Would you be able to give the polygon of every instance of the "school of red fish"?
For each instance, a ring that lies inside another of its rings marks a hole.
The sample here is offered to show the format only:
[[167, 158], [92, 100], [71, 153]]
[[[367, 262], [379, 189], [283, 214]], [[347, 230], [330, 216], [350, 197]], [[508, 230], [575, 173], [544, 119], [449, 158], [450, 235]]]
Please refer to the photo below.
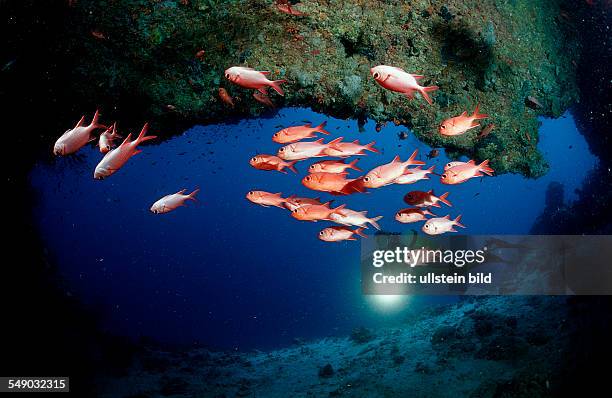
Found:
[[[281, 145], [275, 154], [256, 154], [248, 163], [257, 170], [287, 173], [287, 169], [297, 174], [296, 163], [317, 158], [330, 158], [309, 164], [308, 174], [300, 180], [303, 185], [312, 190], [338, 196], [357, 194], [395, 184], [406, 185], [429, 179], [428, 175], [434, 174], [435, 165], [425, 169], [425, 163], [417, 159], [418, 150], [414, 150], [409, 158], [402, 161], [400, 155], [395, 156], [391, 162], [380, 165], [360, 176], [350, 177], [349, 170], [362, 173], [357, 164], [359, 159], [346, 160], [351, 157], [364, 156], [367, 152], [379, 154], [374, 142], [363, 144], [358, 141], [345, 142], [343, 137], [331, 139], [319, 138], [319, 135], [329, 136], [331, 132], [325, 131], [326, 121], [317, 126], [309, 124], [284, 128], [272, 135], [272, 141]], [[370, 226], [380, 229], [377, 222], [382, 216], [368, 217], [368, 210], [352, 210], [343, 205], [332, 207], [332, 200], [324, 201], [319, 197], [312, 198], [293, 195], [285, 197], [280, 193], [253, 190], [246, 193], [246, 199], [255, 204], [266, 207], [276, 207], [287, 210], [295, 220], [315, 222], [326, 221], [339, 224], [322, 229], [318, 235], [319, 239], [329, 242], [348, 241], [367, 236], [362, 232]], [[85, 116], [71, 129], [66, 131], [54, 144], [53, 155], [66, 156], [75, 153], [90, 142], [97, 140], [100, 152], [104, 155], [94, 170], [93, 177], [98, 180], [108, 178], [128, 163], [133, 156], [141, 152], [137, 147], [142, 143], [157, 137], [146, 135], [148, 127], [146, 123], [134, 141], [130, 132], [118, 147], [116, 143], [121, 137], [114, 122], [110, 127], [99, 123], [100, 113], [96, 111], [91, 122], [85, 126]], [[452, 208], [448, 192], [438, 196], [432, 190], [407, 192], [403, 200], [412, 207], [399, 210], [395, 215], [395, 220], [401, 223], [423, 222], [422, 231], [432, 236], [457, 231], [455, 227], [465, 228], [459, 215], [453, 219], [450, 215], [440, 217], [431, 212], [431, 208], [441, 208], [441, 204]], [[411, 101], [417, 92], [429, 104], [433, 103], [429, 94], [437, 90], [437, 86], [423, 86], [418, 82], [426, 76], [406, 72], [400, 68], [386, 65], [378, 65], [369, 70], [375, 82], [385, 89], [405, 95]], [[286, 80], [268, 80], [270, 72], [239, 66], [233, 66], [225, 70], [224, 76], [229, 82], [246, 89], [254, 90], [253, 97], [266, 106], [275, 107], [268, 93], [269, 87], [281, 96], [285, 94], [281, 86]], [[471, 179], [494, 174], [487, 159], [480, 163], [471, 160], [467, 162], [456, 161], [448, 163], [440, 177], [441, 183], [451, 185], [464, 183]], [[478, 104], [471, 115], [466, 111], [460, 115], [444, 120], [436, 130], [443, 136], [458, 136], [480, 125], [477, 121], [489, 117], [480, 113]], [[188, 194], [183, 189], [173, 194], [169, 194], [155, 201], [149, 210], [155, 214], [164, 214], [186, 205], [187, 201], [196, 199], [197, 189]], [[278, 11], [295, 16], [303, 15], [287, 2], [277, 2]], [[235, 102], [226, 89], [218, 88], [219, 99], [233, 109]]]

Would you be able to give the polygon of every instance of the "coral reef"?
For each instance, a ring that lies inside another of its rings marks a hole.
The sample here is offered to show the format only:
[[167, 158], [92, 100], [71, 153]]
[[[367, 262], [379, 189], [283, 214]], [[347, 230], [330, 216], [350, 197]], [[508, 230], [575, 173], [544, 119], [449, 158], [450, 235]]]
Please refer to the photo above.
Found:
[[[75, 55], [73, 89], [89, 96], [94, 89], [100, 98], [107, 98], [109, 108], [112, 99], [137, 97], [145, 112], [156, 121], [184, 120], [205, 122], [237, 115], [257, 115], [267, 110], [246, 91], [224, 80], [223, 71], [231, 65], [243, 65], [270, 71], [275, 79], [287, 79], [286, 97], [272, 96], [277, 105], [304, 105], [335, 116], [400, 123], [412, 129], [421, 140], [435, 147], [445, 147], [457, 156], [463, 154], [479, 159], [490, 158], [497, 173], [516, 172], [533, 177], [544, 175], [548, 166], [536, 146], [538, 138], [538, 115], [558, 116], [577, 99], [575, 56], [579, 49], [570, 24], [562, 18], [561, 0], [542, 0], [439, 1], [423, 0], [409, 2], [320, 0], [303, 2], [297, 7], [307, 15], [298, 17], [280, 13], [270, 0], [216, 1], [212, 0], [164, 1], [118, 0], [110, 1], [81, 0], [73, 7], [73, 18], [79, 21], [71, 30], [71, 53]], [[410, 72], [425, 74], [424, 83], [439, 85], [432, 107], [420, 98], [409, 100], [402, 95], [385, 91], [369, 76], [370, 67], [382, 63], [401, 67]], [[479, 139], [480, 128], [461, 136], [448, 138], [438, 135], [435, 128], [444, 119], [474, 109], [477, 103], [490, 117], [484, 124], [494, 123], [496, 127], [488, 136]], [[236, 109], [229, 109], [218, 99], [217, 92], [221, 85], [238, 101]], [[534, 99], [541, 105], [534, 109], [526, 104], [526, 98]]]

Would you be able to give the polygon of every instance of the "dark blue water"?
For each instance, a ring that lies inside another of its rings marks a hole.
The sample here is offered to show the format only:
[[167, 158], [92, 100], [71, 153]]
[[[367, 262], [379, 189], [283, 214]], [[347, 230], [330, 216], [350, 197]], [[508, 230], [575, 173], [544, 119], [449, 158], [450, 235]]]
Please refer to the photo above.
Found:
[[[247, 162], [256, 153], [276, 153], [278, 145], [271, 141], [272, 134], [283, 126], [310, 121], [315, 125], [327, 119], [332, 137], [343, 136], [348, 140], [375, 141], [384, 154], [363, 156], [358, 165], [365, 170], [390, 161], [397, 153], [405, 160], [416, 147], [428, 165], [436, 164], [439, 172], [449, 160], [443, 153], [430, 161], [424, 157], [431, 149], [411, 136], [400, 141], [397, 134], [406, 128], [389, 125], [377, 133], [371, 121], [360, 134], [356, 122], [331, 119], [305, 109], [283, 109], [275, 117], [247, 120], [238, 123], [195, 127], [161, 145], [149, 145], [116, 174], [104, 181], [93, 181], [92, 173], [101, 156], [95, 147], [83, 148], [77, 156], [39, 163], [30, 176], [32, 185], [40, 194], [35, 213], [48, 254], [59, 267], [69, 293], [82, 299], [86, 305], [100, 312], [102, 323], [111, 332], [135, 337], [145, 335], [166, 342], [188, 343], [197, 341], [217, 347], [245, 349], [285, 345], [296, 337], [308, 338], [344, 334], [357, 325], [376, 326], [402, 321], [407, 307], [428, 305], [448, 299], [393, 297], [363, 297], [360, 291], [359, 242], [329, 243], [318, 241], [317, 232], [327, 224], [298, 222], [285, 210], [255, 206], [243, 197], [252, 189], [319, 197], [299, 183], [311, 161], [298, 163], [299, 175], [254, 170]], [[336, 198], [336, 204], [345, 203], [354, 210], [369, 210], [369, 216], [383, 215], [380, 225], [387, 231], [403, 232], [419, 226], [398, 224], [392, 216], [405, 205], [402, 199], [406, 191], [434, 189], [439, 195], [449, 189], [453, 208], [438, 210], [437, 215], [462, 215], [466, 233], [526, 233], [544, 208], [546, 187], [554, 180], [564, 184], [569, 200], [596, 163], [569, 113], [564, 118], [542, 121], [540, 147], [552, 167], [549, 173], [536, 181], [513, 175], [475, 179], [458, 186], [442, 186], [436, 178], [411, 185], [385, 187], [364, 195]], [[147, 210], [160, 197], [184, 188], [190, 190], [201, 187], [200, 202], [165, 215], [154, 215]]]

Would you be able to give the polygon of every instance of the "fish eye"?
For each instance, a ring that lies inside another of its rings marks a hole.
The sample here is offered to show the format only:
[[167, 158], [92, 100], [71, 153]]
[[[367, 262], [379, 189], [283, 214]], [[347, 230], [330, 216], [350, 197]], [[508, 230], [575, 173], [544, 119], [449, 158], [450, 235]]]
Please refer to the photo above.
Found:
[[252, 160], [252, 161], [256, 162], [254, 161], [257, 161], [257, 157], [253, 157]]
[[370, 179], [370, 177], [366, 177], [362, 180], [365, 182], [368, 182]]
[[427, 224], [426, 224], [423, 226], [427, 229], [429, 229], [429, 225]]
[[226, 79], [229, 79], [230, 78], [230, 74], [228, 73], [225, 74]]
[[305, 176], [305, 181], [310, 181], [311, 179], [310, 175], [309, 177], [308, 175], [306, 178]]
[[298, 209], [294, 209], [293, 212], [296, 213], [298, 212]]
[[255, 193], [253, 191], [249, 191], [248, 194], [248, 195], [252, 195]]
[[323, 236], [324, 232], [322, 230], [321, 232], [320, 230], [319, 235]]
[[441, 125], [440, 126], [441, 129], [445, 129], [447, 127], [443, 124]]
[[380, 76], [381, 75], [377, 72], [376, 71], [373, 75], [374, 79], [378, 79]]
[[285, 148], [283, 147], [282, 146], [279, 150], [280, 152], [284, 152]]
[[447, 177], [446, 173], [445, 175], [444, 173], [441, 177], [442, 179], [446, 179]]
[[314, 170], [315, 169], [315, 165], [311, 165], [309, 168]]

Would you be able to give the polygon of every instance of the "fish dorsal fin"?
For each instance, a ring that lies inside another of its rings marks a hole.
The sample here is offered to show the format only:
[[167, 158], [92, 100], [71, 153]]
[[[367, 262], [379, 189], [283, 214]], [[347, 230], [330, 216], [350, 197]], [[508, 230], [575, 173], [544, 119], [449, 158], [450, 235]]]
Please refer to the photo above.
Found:
[[434, 191], [433, 193], [433, 189], [430, 190], [426, 193], [431, 194], [433, 195]]
[[184, 194], [186, 191], [186, 189], [183, 189], [178, 192], [176, 193], [180, 194]]
[[443, 219], [450, 220], [450, 216], [448, 215], [447, 215], [442, 218], [445, 218]]
[[131, 137], [131, 133], [129, 133], [127, 137], [125, 139], [120, 146], [121, 147], [122, 147], [129, 144], [130, 142]]
[[307, 123], [302, 127], [305, 127], [310, 128], [312, 125], [312, 123]]
[[467, 162], [467, 164], [474, 165], [475, 165], [475, 161], [473, 160], [471, 160]]
[[465, 111], [459, 116], [462, 117], [466, 117], [467, 116], [467, 112]]
[[74, 128], [77, 128], [83, 126], [84, 120], [85, 120], [85, 116], [83, 115], [79, 121], [77, 123]]
[[366, 216], [368, 211], [366, 210], [362, 211], [358, 212], [358, 213], [363, 215]]
[[396, 155], [392, 161], [392, 163], [402, 162], [400, 160], [400, 159], [399, 155]]
[[357, 140], [352, 141], [353, 144], [359, 144], [359, 141]]

